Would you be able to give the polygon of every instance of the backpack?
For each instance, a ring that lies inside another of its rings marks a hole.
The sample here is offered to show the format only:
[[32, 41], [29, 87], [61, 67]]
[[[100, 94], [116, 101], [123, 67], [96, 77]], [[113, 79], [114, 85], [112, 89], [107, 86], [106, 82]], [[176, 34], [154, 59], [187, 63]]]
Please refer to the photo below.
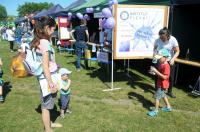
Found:
[[24, 67], [26, 70], [30, 75], [39, 76], [43, 73], [42, 62], [40, 58], [39, 60], [39, 56], [41, 56], [43, 55], [35, 51], [34, 47], [33, 49], [26, 49], [26, 53], [25, 51], [26, 54], [25, 59], [23, 61]]

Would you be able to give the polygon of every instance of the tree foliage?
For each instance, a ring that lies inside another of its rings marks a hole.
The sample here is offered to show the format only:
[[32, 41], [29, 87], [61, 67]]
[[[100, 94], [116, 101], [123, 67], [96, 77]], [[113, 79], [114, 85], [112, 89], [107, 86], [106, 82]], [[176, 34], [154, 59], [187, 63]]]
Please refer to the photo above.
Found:
[[7, 17], [7, 12], [5, 7], [1, 5], [0, 6], [0, 20], [5, 20]]
[[30, 14], [36, 12], [36, 11], [40, 11], [44, 9], [48, 9], [54, 5], [51, 3], [44, 2], [42, 3], [28, 2], [24, 3], [26, 4], [20, 5], [19, 5], [17, 9], [18, 13], [18, 16], [25, 16], [26, 14]]

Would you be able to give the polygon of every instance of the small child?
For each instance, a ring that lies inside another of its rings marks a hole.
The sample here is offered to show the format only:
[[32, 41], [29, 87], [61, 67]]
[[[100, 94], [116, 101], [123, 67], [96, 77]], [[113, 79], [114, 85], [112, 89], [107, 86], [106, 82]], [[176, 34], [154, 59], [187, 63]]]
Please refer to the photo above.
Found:
[[155, 67], [151, 66], [150, 71], [151, 73], [155, 73], [158, 77], [157, 83], [156, 86], [158, 88], [155, 94], [155, 110], [148, 112], [148, 115], [152, 117], [156, 116], [158, 113], [159, 105], [159, 101], [162, 97], [163, 98], [166, 105], [166, 106], [162, 108], [162, 111], [168, 112], [172, 111], [172, 110], [167, 97], [165, 93], [169, 87], [169, 82], [170, 70], [170, 66], [167, 61], [167, 57], [168, 58], [170, 54], [169, 54], [168, 50], [164, 49], [161, 49], [158, 53], [158, 54], [154, 56], [155, 58], [159, 60], [159, 62], [158, 71]]
[[3, 94], [3, 83], [4, 83], [2, 78], [3, 74], [3, 72], [2, 67], [3, 63], [0, 57], [0, 102], [3, 102], [4, 101]]
[[57, 45], [58, 48], [61, 44], [61, 42], [62, 41], [58, 40], [56, 45]]
[[30, 49], [30, 47], [28, 43], [27, 43], [25, 39], [22, 39], [22, 42], [18, 50], [18, 52], [23, 53], [25, 53], [26, 49]]
[[59, 71], [59, 73], [61, 76], [60, 88], [60, 92], [61, 108], [60, 115], [63, 119], [65, 116], [65, 112], [69, 114], [72, 113], [69, 109], [70, 95], [70, 90], [71, 80], [69, 78], [69, 74], [71, 74], [71, 70], [70, 72], [69, 70], [65, 68], [61, 68]]

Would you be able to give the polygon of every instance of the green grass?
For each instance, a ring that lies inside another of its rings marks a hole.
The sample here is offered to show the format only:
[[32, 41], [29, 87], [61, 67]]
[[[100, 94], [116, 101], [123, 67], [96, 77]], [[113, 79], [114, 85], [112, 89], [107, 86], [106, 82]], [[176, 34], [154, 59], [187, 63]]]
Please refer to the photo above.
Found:
[[[122, 70], [118, 70], [114, 75], [115, 81], [113, 86], [118, 87], [122, 89], [110, 92], [103, 92], [104, 89], [108, 89], [110, 85], [110, 77], [107, 76], [104, 69], [82, 70], [76, 73], [74, 63], [76, 57], [65, 53], [56, 53], [56, 61], [63, 67], [65, 67], [73, 71], [71, 75], [72, 85], [71, 84], [72, 94], [70, 106], [73, 112], [71, 115], [67, 115], [65, 119], [57, 117], [59, 110], [58, 102], [56, 103], [56, 107], [53, 115], [56, 122], [61, 122], [64, 126], [63, 128], [56, 128], [54, 132], [123, 132], [146, 131], [150, 132], [161, 131], [166, 132], [170, 131], [181, 132], [200, 132], [200, 99], [190, 96], [183, 90], [179, 88], [174, 88], [174, 91], [177, 96], [177, 99], [168, 99], [173, 107], [173, 111], [169, 113], [165, 113], [160, 111], [157, 117], [153, 118], [148, 117], [146, 114], [155, 101], [152, 97], [154, 91], [152, 79], [142, 74], [138, 71], [131, 69], [131, 73], [132, 79], [128, 78]], [[40, 104], [40, 97], [39, 86], [36, 79], [34, 77], [20, 78], [13, 78], [10, 73], [9, 67], [11, 59], [16, 53], [9, 53], [9, 46], [7, 42], [0, 42], [0, 55], [3, 59], [4, 63], [3, 69], [4, 71], [4, 80], [12, 85], [12, 89], [8, 87], [4, 90], [6, 93], [5, 103], [0, 104], [0, 131], [5, 132], [38, 132], [43, 131], [43, 128], [39, 106]]]

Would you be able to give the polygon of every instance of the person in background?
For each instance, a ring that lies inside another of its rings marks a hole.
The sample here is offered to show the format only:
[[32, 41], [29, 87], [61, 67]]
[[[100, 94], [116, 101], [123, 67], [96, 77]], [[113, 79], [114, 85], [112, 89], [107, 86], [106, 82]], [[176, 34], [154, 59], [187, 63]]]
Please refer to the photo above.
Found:
[[105, 31], [104, 33], [105, 29], [104, 28], [100, 28], [99, 37], [99, 41], [101, 48], [102, 49], [104, 45], [104, 41]]
[[50, 39], [51, 35], [54, 31], [56, 24], [55, 20], [52, 18], [48, 17], [44, 16], [46, 17], [42, 17], [36, 21], [35, 26], [34, 34], [34, 38], [31, 43], [31, 49], [35, 49], [38, 55], [37, 58], [38, 62], [40, 60], [42, 64], [43, 72], [40, 76], [37, 77], [38, 82], [39, 80], [41, 95], [41, 100], [42, 118], [45, 129], [46, 132], [53, 132], [52, 128], [55, 127], [62, 127], [62, 125], [58, 123], [52, 123], [50, 119], [50, 110], [54, 109], [55, 99], [57, 94], [58, 86], [57, 81], [58, 83], [58, 76], [57, 71], [58, 67], [55, 60], [55, 52], [50, 42]]
[[22, 34], [22, 29], [19, 24], [18, 26], [17, 24], [17, 27], [15, 31], [16, 41], [19, 46], [21, 44]]
[[[88, 49], [87, 48], [87, 43], [89, 40], [89, 36], [88, 29], [86, 26], [86, 21], [84, 20], [80, 20], [80, 25], [76, 27], [75, 28], [75, 29], [70, 32], [70, 34], [73, 40], [76, 40], [75, 45], [76, 49], [77, 59], [76, 63], [76, 67], [77, 71], [80, 71], [81, 66], [81, 62], [82, 50]], [[86, 58], [85, 61], [85, 67], [88, 68], [88, 64]], [[76, 39], [75, 39], [74, 35], [74, 31], [76, 34]], [[87, 40], [87, 42], [86, 41], [84, 40]]]
[[2, 66], [3, 64], [1, 57], [0, 59], [0, 102], [3, 102], [4, 101], [3, 94], [3, 86], [4, 82], [2, 78], [3, 74]]
[[10, 45], [10, 52], [14, 52], [13, 48], [14, 48], [15, 35], [13, 31], [11, 26], [8, 26], [10, 27], [6, 30], [7, 40], [9, 41]]
[[69, 78], [69, 74], [71, 74], [71, 70], [70, 72], [69, 70], [65, 68], [61, 68], [60, 70], [59, 68], [59, 73], [61, 77], [61, 80], [59, 84], [60, 86], [60, 93], [61, 107], [60, 116], [63, 118], [65, 118], [65, 112], [69, 114], [71, 114], [72, 113], [70, 109], [69, 108], [70, 97], [71, 89], [70, 91], [71, 80]]
[[169, 58], [169, 54], [168, 50], [164, 49], [161, 49], [158, 53], [158, 54], [154, 56], [157, 60], [158, 59], [159, 66], [157, 70], [155, 67], [151, 66], [150, 71], [150, 73], [153, 73], [157, 75], [158, 77], [157, 83], [156, 86], [157, 92], [156, 90], [155, 99], [155, 110], [148, 112], [147, 114], [152, 117], [156, 116], [158, 113], [159, 105], [159, 101], [162, 97], [163, 98], [166, 105], [166, 107], [164, 107], [163, 106], [162, 111], [169, 112], [172, 110], [166, 95], [165, 93], [169, 87], [169, 82], [170, 70], [170, 66], [168, 62], [167, 61], [168, 56]]
[[175, 98], [177, 97], [173, 94], [172, 89], [174, 84], [174, 80], [175, 64], [175, 60], [178, 56], [180, 52], [178, 41], [177, 42], [176, 38], [171, 35], [170, 34], [169, 30], [165, 27], [159, 31], [159, 38], [155, 40], [154, 47], [154, 56], [158, 53], [160, 49], [164, 49], [163, 48], [168, 50], [170, 54], [170, 55], [167, 60], [170, 65], [170, 69], [171, 69], [170, 73], [170, 77], [169, 79], [170, 83], [168, 91], [168, 93], [167, 93], [170, 97]]
[[2, 40], [7, 40], [7, 36], [6, 33], [7, 27], [5, 26], [4, 25], [1, 29], [2, 36]]
[[26, 49], [30, 49], [30, 47], [28, 43], [27, 44], [26, 39], [22, 39], [22, 42], [18, 50], [18, 52], [25, 53]]
[[106, 46], [111, 47], [112, 43], [112, 29], [105, 29], [104, 33], [105, 32], [104, 40], [105, 39], [104, 41]]

